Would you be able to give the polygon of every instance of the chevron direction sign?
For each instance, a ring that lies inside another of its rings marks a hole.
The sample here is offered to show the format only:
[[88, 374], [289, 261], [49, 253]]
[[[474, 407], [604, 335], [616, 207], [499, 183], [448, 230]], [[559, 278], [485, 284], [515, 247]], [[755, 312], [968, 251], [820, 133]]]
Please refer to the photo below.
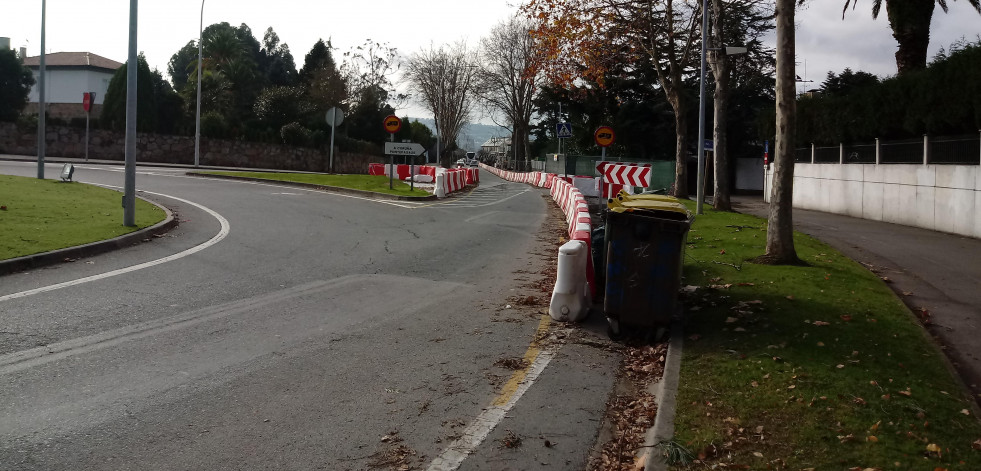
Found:
[[651, 183], [651, 173], [652, 169], [649, 165], [645, 166], [640, 166], [636, 164], [623, 164], [607, 163], [603, 169], [603, 180], [605, 183], [635, 186], [642, 187], [648, 187]]

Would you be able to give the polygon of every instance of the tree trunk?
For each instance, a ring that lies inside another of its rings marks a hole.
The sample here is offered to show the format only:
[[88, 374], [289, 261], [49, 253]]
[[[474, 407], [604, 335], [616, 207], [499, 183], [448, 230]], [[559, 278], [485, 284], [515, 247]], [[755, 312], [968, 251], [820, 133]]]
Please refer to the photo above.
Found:
[[[728, 61], [724, 51], [714, 51], [710, 56], [709, 64], [715, 77], [714, 104], [713, 150], [714, 160], [714, 176], [713, 207], [718, 210], [731, 211], [729, 165], [727, 147], [727, 131], [728, 123], [727, 114], [730, 91], [730, 81]], [[713, 13], [711, 20], [711, 36], [716, 47], [722, 47], [723, 23], [726, 14], [725, 7], [722, 0], [711, 0]]]
[[886, 0], [886, 8], [891, 29], [899, 47], [895, 54], [898, 75], [914, 70], [925, 69], [929, 42], [931, 20], [935, 7], [935, 0]]
[[714, 188], [713, 207], [718, 210], [731, 211], [729, 165], [727, 147], [727, 111], [729, 99], [729, 84], [728, 69], [725, 63], [725, 59], [721, 59], [719, 66], [713, 66], [713, 71], [716, 79], [714, 97], [714, 127], [713, 131], [714, 177], [715, 184]]
[[776, 0], [776, 33], [777, 37], [776, 52], [776, 131], [774, 165], [774, 173], [769, 213], [766, 246], [766, 253], [758, 260], [774, 264], [800, 264], [794, 245], [792, 216], [793, 206], [794, 140], [795, 124], [795, 48], [794, 11], [796, 0]]
[[[687, 183], [687, 163], [688, 159], [687, 140], [687, 113], [680, 102], [681, 100], [671, 101], [674, 108], [674, 112], [676, 129], [676, 160], [674, 196], [680, 198], [689, 198], [689, 193]], [[678, 106], [673, 105], [675, 102], [679, 102]]]

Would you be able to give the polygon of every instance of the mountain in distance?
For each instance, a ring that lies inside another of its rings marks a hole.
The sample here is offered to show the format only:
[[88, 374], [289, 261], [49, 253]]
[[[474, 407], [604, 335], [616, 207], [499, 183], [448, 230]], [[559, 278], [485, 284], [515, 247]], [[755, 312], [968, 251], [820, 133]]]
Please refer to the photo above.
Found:
[[[492, 138], [497, 137], [510, 137], [511, 132], [505, 128], [495, 125], [491, 125], [476, 123], [469, 123], [464, 125], [458, 137], [457, 142], [458, 146], [467, 151], [471, 151], [475, 152], [480, 150], [480, 146]], [[435, 124], [433, 119], [429, 118], [421, 118], [409, 117], [409, 121], [417, 121], [425, 125], [435, 132]]]

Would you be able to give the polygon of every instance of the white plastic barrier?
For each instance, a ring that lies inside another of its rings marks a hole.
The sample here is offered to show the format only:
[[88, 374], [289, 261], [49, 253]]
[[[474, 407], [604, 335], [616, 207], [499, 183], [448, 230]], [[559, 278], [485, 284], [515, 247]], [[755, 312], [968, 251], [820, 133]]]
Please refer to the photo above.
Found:
[[586, 317], [591, 303], [590, 289], [587, 279], [587, 260], [590, 256], [586, 242], [578, 240], [570, 240], [559, 248], [556, 284], [553, 291], [549, 308], [549, 316], [558, 321], [565, 321], [578, 322]]
[[434, 193], [437, 198], [446, 198], [445, 183], [446, 176], [445, 173], [437, 172], [435, 179]]

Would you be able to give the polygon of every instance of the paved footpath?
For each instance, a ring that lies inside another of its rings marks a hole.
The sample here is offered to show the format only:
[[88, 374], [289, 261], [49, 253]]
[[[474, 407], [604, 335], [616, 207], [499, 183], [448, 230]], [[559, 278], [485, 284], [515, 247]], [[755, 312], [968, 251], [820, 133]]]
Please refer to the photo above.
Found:
[[[793, 215], [795, 230], [811, 235], [830, 245], [852, 259], [874, 268], [880, 276], [891, 280], [889, 285], [915, 313], [925, 308], [929, 314], [928, 330], [941, 345], [977, 401], [981, 403], [981, 343], [977, 340], [981, 334], [981, 239], [939, 232], [919, 228], [795, 208]], [[768, 206], [761, 197], [733, 197], [733, 210], [766, 218]]]

